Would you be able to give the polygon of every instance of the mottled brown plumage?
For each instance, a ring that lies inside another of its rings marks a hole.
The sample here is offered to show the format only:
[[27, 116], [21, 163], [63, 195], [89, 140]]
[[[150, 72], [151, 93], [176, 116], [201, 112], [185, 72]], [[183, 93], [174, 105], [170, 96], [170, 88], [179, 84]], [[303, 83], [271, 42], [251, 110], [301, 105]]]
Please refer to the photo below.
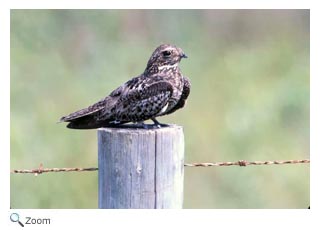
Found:
[[181, 49], [173, 45], [163, 44], [158, 47], [153, 53], [148, 62], [145, 70], [141, 75], [130, 80], [113, 91], [110, 95], [96, 103], [86, 108], [70, 114], [61, 118], [60, 121], [69, 123], [66, 127], [77, 129], [86, 129], [113, 126], [130, 122], [135, 122], [140, 123], [151, 118], [158, 127], [162, 125], [154, 118], [172, 113], [178, 109], [183, 108], [190, 92], [190, 83], [188, 79], [182, 75], [178, 66], [181, 59], [187, 57]]

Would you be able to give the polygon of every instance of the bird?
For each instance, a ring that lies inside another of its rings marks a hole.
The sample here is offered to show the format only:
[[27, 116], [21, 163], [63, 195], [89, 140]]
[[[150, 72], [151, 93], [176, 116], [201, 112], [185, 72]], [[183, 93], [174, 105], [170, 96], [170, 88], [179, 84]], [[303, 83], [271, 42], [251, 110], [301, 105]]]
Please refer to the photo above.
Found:
[[170, 114], [184, 107], [190, 92], [191, 83], [187, 77], [183, 76], [178, 65], [183, 58], [188, 58], [182, 49], [174, 45], [168, 44], [162, 44], [154, 50], [143, 73], [138, 76], [133, 78], [114, 90], [107, 96], [96, 103], [86, 108], [77, 111], [65, 116], [61, 117], [60, 122], [68, 122], [67, 128], [76, 129], [92, 129], [104, 127], [109, 127], [120, 126], [130, 122], [135, 123], [138, 127], [147, 128], [151, 128], [143, 122], [149, 120], [153, 120], [152, 128], [166, 126], [156, 120], [156, 117]]

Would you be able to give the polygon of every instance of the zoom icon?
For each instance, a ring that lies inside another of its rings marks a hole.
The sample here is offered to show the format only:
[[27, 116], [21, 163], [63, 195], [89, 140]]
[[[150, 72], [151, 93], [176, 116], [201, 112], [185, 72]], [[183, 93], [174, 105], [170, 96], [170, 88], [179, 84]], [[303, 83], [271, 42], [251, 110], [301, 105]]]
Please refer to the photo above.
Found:
[[24, 224], [20, 221], [20, 217], [18, 213], [13, 213], [10, 215], [10, 219], [12, 222], [16, 222], [22, 227], [24, 227]]

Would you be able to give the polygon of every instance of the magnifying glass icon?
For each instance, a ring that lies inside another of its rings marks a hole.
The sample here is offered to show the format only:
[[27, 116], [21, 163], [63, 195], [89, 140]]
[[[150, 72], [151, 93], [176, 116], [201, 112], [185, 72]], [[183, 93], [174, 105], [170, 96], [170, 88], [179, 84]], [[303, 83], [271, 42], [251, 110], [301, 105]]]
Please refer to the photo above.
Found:
[[17, 213], [12, 213], [10, 216], [10, 220], [13, 222], [17, 222], [21, 225], [20, 226], [24, 227], [24, 226], [20, 220], [19, 219], [19, 214]]

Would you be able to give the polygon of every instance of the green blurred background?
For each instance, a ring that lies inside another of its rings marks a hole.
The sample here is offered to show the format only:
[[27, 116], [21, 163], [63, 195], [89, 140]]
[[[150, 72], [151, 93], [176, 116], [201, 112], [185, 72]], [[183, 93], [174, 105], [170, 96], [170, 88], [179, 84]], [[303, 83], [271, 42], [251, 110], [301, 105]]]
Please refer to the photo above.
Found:
[[[276, 160], [309, 158], [309, 10], [11, 10], [11, 169], [26, 169], [37, 168], [41, 162], [46, 167], [97, 167], [97, 139], [95, 130], [81, 131], [65, 129], [65, 124], [56, 124], [60, 117], [95, 102], [129, 79], [142, 73], [153, 50], [161, 43], [172, 43], [182, 48], [189, 57], [181, 62], [182, 72], [191, 79], [192, 89], [187, 106], [174, 114], [160, 118], [161, 122], [180, 124], [184, 127], [186, 145], [185, 162], [206, 162], [248, 160]], [[299, 165], [197, 168], [185, 168], [185, 187], [184, 208], [308, 208], [310, 200], [310, 176], [309, 165]], [[97, 208], [97, 172], [78, 173], [51, 173], [35, 176], [28, 174], [11, 174], [11, 208]]]

